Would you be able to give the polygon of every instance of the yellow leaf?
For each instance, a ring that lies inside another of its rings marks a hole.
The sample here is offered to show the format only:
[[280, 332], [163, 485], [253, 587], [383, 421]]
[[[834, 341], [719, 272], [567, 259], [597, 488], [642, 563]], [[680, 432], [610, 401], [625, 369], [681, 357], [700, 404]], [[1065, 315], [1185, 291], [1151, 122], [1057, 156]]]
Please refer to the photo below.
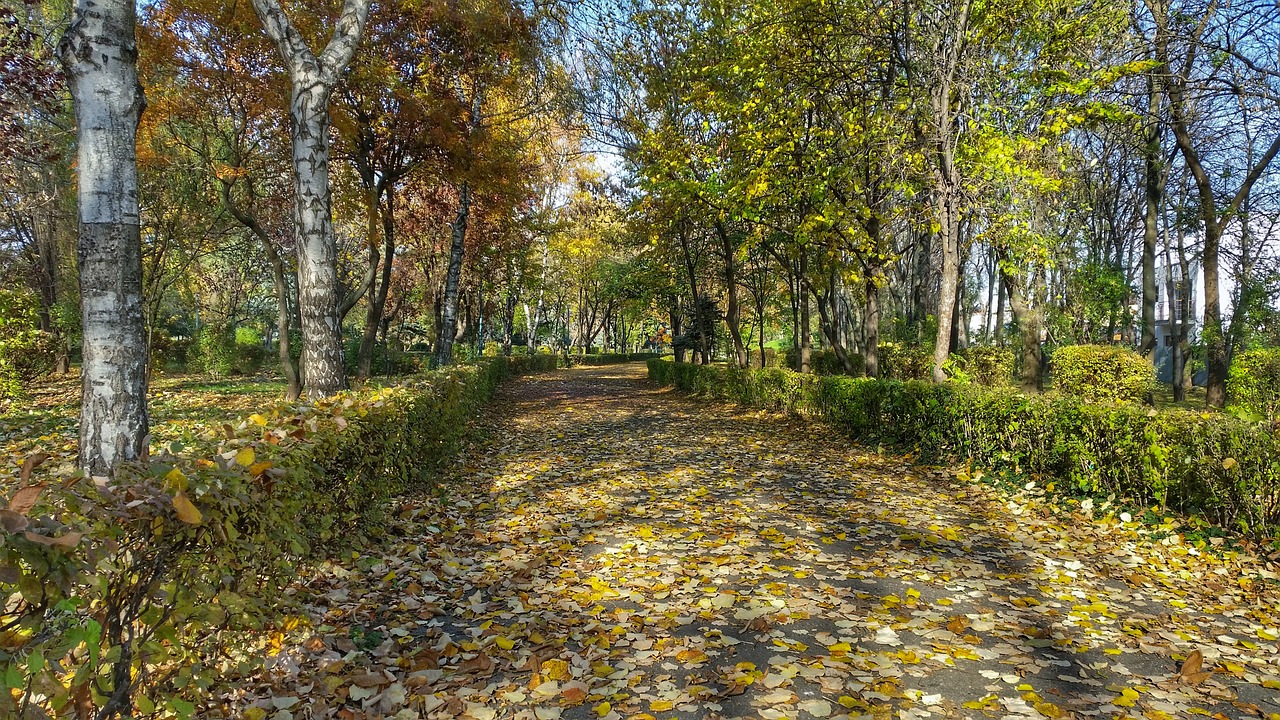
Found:
[[188, 485], [187, 476], [177, 467], [173, 467], [164, 477], [164, 482], [166, 486], [171, 488], [176, 491], [181, 491], [186, 489]]
[[256, 413], [249, 416], [249, 421], [256, 425], [265, 427], [267, 423], [266, 418], [259, 414]]
[[253, 465], [255, 456], [252, 448], [247, 448], [247, 447], [240, 450], [235, 456], [235, 462], [240, 465], [246, 467]]
[[543, 662], [541, 666], [542, 674], [553, 680], [564, 680], [570, 678], [570, 670], [568, 661], [557, 659], [551, 659]]
[[185, 523], [194, 525], [198, 525], [202, 523], [203, 519], [201, 512], [197, 509], [184, 492], [180, 492], [172, 498], [173, 505], [180, 520]]
[[509, 638], [502, 636], [497, 636], [494, 643], [504, 650], [511, 650], [514, 646], [514, 642]]
[[263, 461], [251, 465], [249, 470], [250, 474], [256, 477], [262, 475], [266, 470], [270, 469], [273, 465], [270, 461]]
[[1226, 470], [1231, 470], [1235, 468], [1238, 464], [1236, 460], [1232, 457], [1228, 457], [1222, 461], [1222, 467]]
[[600, 717], [604, 717], [610, 713], [612, 709], [611, 704], [606, 701], [594, 706], [593, 711]]
[[839, 642], [832, 645], [828, 646], [828, 650], [833, 653], [849, 653], [852, 649], [850, 644], [846, 642]]
[[1280, 633], [1278, 633], [1274, 630], [1270, 629], [1258, 629], [1257, 634], [1260, 639], [1267, 641], [1272, 641], [1280, 639]]
[[656, 712], [663, 712], [672, 710], [674, 707], [674, 702], [669, 700], [655, 700], [650, 702], [650, 710]]

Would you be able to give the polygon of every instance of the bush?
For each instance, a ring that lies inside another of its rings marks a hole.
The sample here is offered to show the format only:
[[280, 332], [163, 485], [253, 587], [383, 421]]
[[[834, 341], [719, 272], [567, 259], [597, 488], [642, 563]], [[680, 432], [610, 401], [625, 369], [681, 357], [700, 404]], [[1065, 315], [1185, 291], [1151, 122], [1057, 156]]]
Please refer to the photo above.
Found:
[[236, 361], [236, 349], [233, 337], [228, 333], [206, 325], [198, 331], [194, 340], [187, 351], [187, 368], [189, 372], [206, 374], [216, 377], [227, 377], [235, 371]]
[[1081, 492], [1118, 495], [1144, 502], [1158, 502], [1183, 511], [1202, 512], [1214, 521], [1263, 538], [1280, 530], [1280, 437], [1264, 426], [1220, 414], [1205, 415], [1184, 411], [1156, 412], [1137, 404], [1094, 404], [1069, 396], [1027, 396], [1011, 388], [990, 389], [963, 384], [804, 376], [784, 370], [743, 371], [650, 360], [650, 377], [658, 383], [752, 406], [787, 410], [821, 418], [859, 442], [882, 443], [918, 453], [923, 460], [963, 460], [1058, 481]]
[[637, 353], [618, 353], [572, 354], [567, 357], [570, 365], [596, 366], [643, 361], [663, 356], [661, 353], [647, 352]]
[[1053, 354], [1051, 363], [1054, 388], [1065, 395], [1091, 401], [1112, 400], [1141, 402], [1147, 400], [1156, 386], [1156, 375], [1153, 365], [1138, 353], [1121, 347], [1102, 345], [1076, 345], [1060, 347]]
[[932, 352], [925, 348], [906, 345], [894, 342], [886, 342], [878, 344], [879, 376], [882, 379], [913, 380], [929, 380], [932, 376], [933, 361]]
[[[812, 349], [810, 355], [810, 366], [813, 373], [824, 375], [842, 375], [846, 374], [844, 369], [833, 349]], [[862, 356], [856, 353], [848, 352], [848, 356], [853, 370], [852, 376], [857, 377], [862, 375], [865, 370], [865, 362]], [[798, 352], [792, 347], [787, 350], [785, 356], [787, 369], [793, 369], [797, 368]]]
[[1274, 422], [1280, 417], [1280, 348], [1267, 348], [1241, 352], [1234, 357], [1227, 387], [1228, 399], [1232, 407]]
[[[382, 343], [374, 343], [371, 359], [371, 374], [375, 376], [401, 376], [419, 373], [429, 364], [430, 358], [419, 353], [410, 353], [387, 346]], [[357, 338], [347, 341], [344, 351], [344, 366], [348, 375], [353, 376], [358, 372], [359, 351], [361, 339]]]
[[988, 386], [998, 386], [1010, 384], [1013, 379], [1015, 356], [1011, 349], [992, 346], [973, 346], [964, 350], [955, 352], [952, 356], [957, 367], [965, 373], [973, 383]]
[[20, 396], [24, 385], [31, 380], [53, 369], [59, 348], [56, 337], [39, 329], [39, 319], [35, 295], [27, 291], [0, 290], [0, 399]]
[[555, 358], [502, 359], [425, 374], [404, 383], [303, 405], [280, 403], [233, 426], [219, 427], [185, 447], [121, 469], [110, 483], [82, 478], [31, 486], [29, 470], [0, 516], [0, 623], [5, 632], [0, 648], [0, 717], [17, 717], [19, 704], [29, 702], [49, 716], [79, 715], [83, 703], [104, 717], [158, 714], [191, 718], [211, 681], [231, 682], [260, 668], [269, 653], [265, 645], [289, 609], [286, 588], [309, 565], [380, 534], [392, 498], [407, 491], [431, 488], [442, 464], [452, 456], [479, 404], [488, 399], [501, 379], [528, 370], [555, 367]]

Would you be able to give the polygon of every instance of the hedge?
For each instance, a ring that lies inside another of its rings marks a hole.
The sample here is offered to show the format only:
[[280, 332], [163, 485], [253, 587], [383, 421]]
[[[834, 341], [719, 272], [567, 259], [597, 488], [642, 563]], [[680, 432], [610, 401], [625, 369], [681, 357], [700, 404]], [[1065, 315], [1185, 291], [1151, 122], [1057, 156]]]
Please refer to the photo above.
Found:
[[1227, 385], [1227, 396], [1231, 406], [1247, 414], [1255, 415], [1273, 422], [1280, 418], [1280, 348], [1265, 348], [1245, 351], [1237, 354], [1233, 361]]
[[1273, 536], [1280, 528], [1280, 437], [1272, 428], [1219, 413], [1200, 413], [1182, 410], [1158, 412], [1137, 404], [1096, 404], [1065, 396], [1028, 396], [1009, 388], [986, 388], [964, 384], [806, 376], [783, 370], [759, 371], [672, 363], [658, 360], [648, 362], [649, 376], [658, 383], [746, 405], [792, 411], [822, 419], [857, 441], [913, 450], [925, 461], [966, 461], [997, 469], [1006, 469], [1054, 480], [1081, 493], [1110, 494], [1206, 515], [1208, 519], [1256, 537]]
[[1051, 360], [1054, 388], [1060, 392], [1087, 400], [1115, 400], [1141, 402], [1148, 398], [1157, 385], [1155, 369], [1150, 361], [1134, 351], [1122, 347], [1103, 345], [1073, 345], [1061, 347], [1054, 351]]
[[120, 469], [114, 479], [71, 477], [60, 483], [28, 484], [37, 456], [24, 465], [23, 484], [0, 512], [0, 717], [39, 716], [191, 716], [213, 680], [227, 683], [261, 668], [266, 637], [278, 631], [289, 604], [286, 588], [307, 567], [379, 534], [392, 499], [408, 491], [431, 488], [440, 466], [452, 456], [479, 404], [487, 401], [502, 378], [557, 366], [555, 355], [500, 359], [423, 374], [396, 385], [342, 395], [316, 403], [280, 404], [150, 460]]
[[569, 365], [599, 366], [632, 362], [645, 361], [662, 357], [664, 353], [646, 352], [637, 353], [607, 353], [585, 354], [571, 354], [567, 356]]

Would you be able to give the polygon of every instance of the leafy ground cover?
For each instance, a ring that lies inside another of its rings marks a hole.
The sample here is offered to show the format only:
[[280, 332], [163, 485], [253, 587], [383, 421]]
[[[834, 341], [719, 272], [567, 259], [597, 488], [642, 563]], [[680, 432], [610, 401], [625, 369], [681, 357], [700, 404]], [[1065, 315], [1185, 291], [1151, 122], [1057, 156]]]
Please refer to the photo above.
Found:
[[[190, 438], [209, 428], [240, 419], [281, 398], [284, 393], [284, 383], [268, 376], [213, 381], [205, 376], [181, 375], [153, 378], [149, 400], [153, 448]], [[0, 414], [0, 439], [7, 457], [5, 474], [16, 474], [27, 457], [35, 453], [44, 453], [50, 456], [37, 472], [64, 477], [72, 471], [75, 457], [80, 393], [79, 377], [71, 375], [64, 378], [45, 380], [28, 389], [24, 397], [10, 401]]]
[[1216, 539], [1186, 539], [1174, 519], [1102, 505], [1063, 504], [1033, 487], [1003, 488], [954, 469], [934, 468], [848, 446], [818, 424], [681, 396], [646, 384], [639, 365], [572, 369], [508, 384], [482, 421], [487, 436], [458, 462], [449, 494], [399, 505], [386, 546], [325, 564], [295, 587], [304, 613], [270, 638], [270, 671], [251, 682], [210, 689], [202, 716], [261, 718], [637, 718], [868, 718], [1280, 717], [1280, 617], [1274, 564]]

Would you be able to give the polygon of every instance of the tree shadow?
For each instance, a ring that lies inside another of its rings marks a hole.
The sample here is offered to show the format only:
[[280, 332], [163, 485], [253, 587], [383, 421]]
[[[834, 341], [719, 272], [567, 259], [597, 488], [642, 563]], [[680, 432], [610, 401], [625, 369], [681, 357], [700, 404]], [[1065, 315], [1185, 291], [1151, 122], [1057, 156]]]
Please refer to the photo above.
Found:
[[[1173, 626], [1171, 614], [1151, 608], [1149, 598], [1104, 577], [1105, 563], [1054, 537], [1034, 545], [1017, 533], [1018, 515], [991, 502], [959, 503], [973, 489], [901, 460], [852, 449], [833, 452], [830, 431], [798, 420], [679, 396], [647, 385], [633, 366], [607, 366], [547, 375], [502, 389], [490, 439], [458, 464], [459, 480], [467, 485], [455, 535], [423, 534], [422, 572], [382, 593], [413, 592], [435, 612], [395, 644], [397, 653], [425, 659], [426, 691], [457, 700], [461, 689], [484, 685], [522, 687], [526, 699], [499, 703], [513, 713], [533, 706], [530, 685], [547, 660], [563, 659], [595, 690], [625, 680], [625, 694], [672, 699], [671, 710], [615, 695], [564, 708], [564, 718], [595, 717], [591, 706], [608, 699], [621, 715], [759, 717], [771, 707], [795, 708], [805, 701], [825, 700], [832, 711], [856, 715], [989, 716], [1108, 712], [1121, 687], [1149, 684], [1134, 712], [1192, 705], [1236, 717], [1249, 711], [1171, 683], [1177, 662], [1165, 654], [1140, 652], [1122, 624], [1136, 619], [1151, 633]], [[383, 602], [365, 618], [346, 617], [346, 627], [390, 633], [406, 620], [395, 603]], [[1242, 700], [1278, 710], [1275, 694], [1252, 684], [1226, 682]], [[434, 707], [443, 716], [460, 714], [466, 703]]]

